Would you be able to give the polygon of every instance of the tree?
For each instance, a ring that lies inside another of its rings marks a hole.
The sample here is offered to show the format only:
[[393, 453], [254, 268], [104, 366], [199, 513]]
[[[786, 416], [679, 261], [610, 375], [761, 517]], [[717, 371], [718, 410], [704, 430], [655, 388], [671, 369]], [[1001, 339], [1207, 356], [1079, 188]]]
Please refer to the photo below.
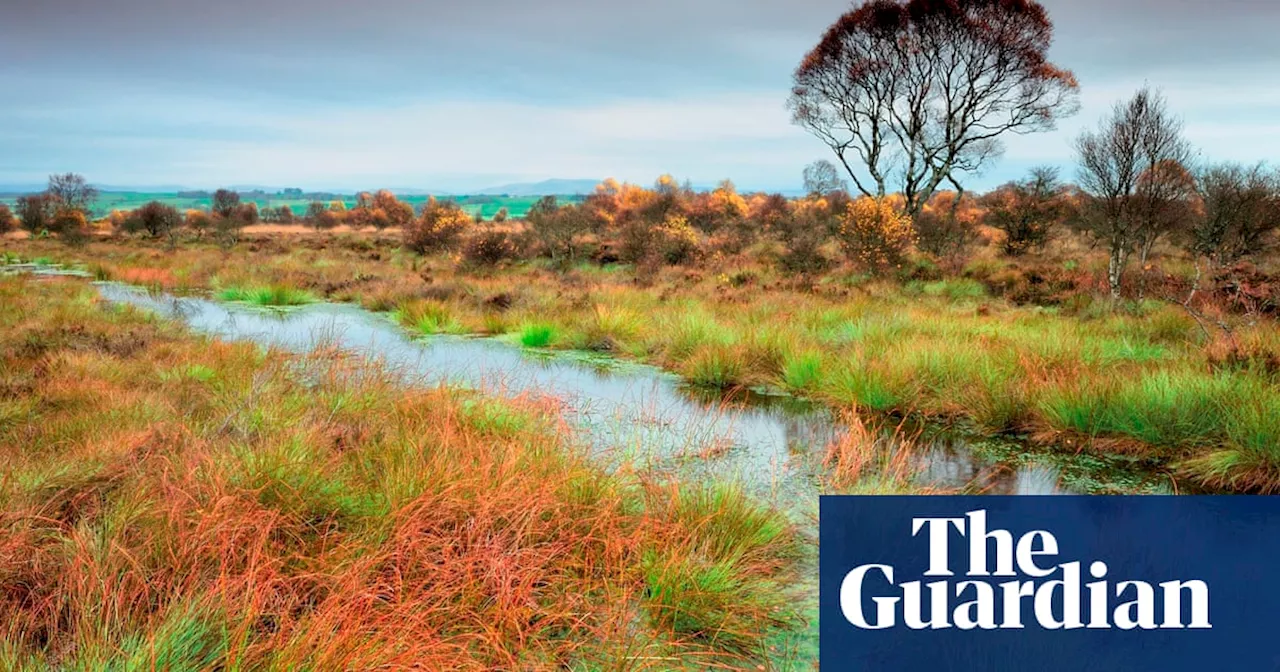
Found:
[[526, 217], [533, 235], [542, 243], [553, 260], [574, 260], [576, 249], [574, 244], [576, 237], [589, 231], [591, 226], [590, 217], [582, 208], [574, 205], [559, 207], [555, 196], [544, 196], [532, 206]]
[[1181, 196], [1184, 170], [1180, 168], [1189, 161], [1190, 149], [1181, 136], [1181, 123], [1171, 116], [1161, 95], [1144, 87], [1129, 101], [1117, 104], [1096, 131], [1085, 131], [1075, 142], [1079, 163], [1079, 183], [1086, 196], [1078, 224], [1105, 245], [1109, 251], [1108, 284], [1113, 298], [1119, 298], [1123, 274], [1132, 253], [1139, 247], [1145, 251], [1169, 228], [1170, 205]]
[[498, 210], [494, 216], [492, 221], [499, 224], [506, 222], [509, 216], [509, 212], [508, 208], [504, 206]]
[[[904, 195], [906, 214], [914, 216], [945, 181], [963, 195], [959, 175], [976, 171], [1001, 152], [999, 137], [1007, 133], [1026, 133], [1054, 129], [1057, 118], [1075, 113], [1078, 85], [1073, 74], [1050, 63], [1047, 58], [1053, 28], [1044, 6], [1031, 0], [872, 0], [839, 17], [796, 70], [789, 105], [795, 122], [829, 145], [861, 194], [883, 199], [892, 186]], [[869, 181], [860, 177], [855, 164], [869, 176]]]
[[307, 222], [317, 231], [334, 228], [338, 222], [337, 218], [325, 203], [317, 200], [309, 203], [304, 217]]
[[1198, 192], [1203, 206], [1202, 213], [1194, 219], [1187, 235], [1187, 247], [1194, 254], [1205, 257], [1215, 266], [1222, 266], [1267, 250], [1270, 235], [1280, 228], [1280, 175], [1267, 171], [1262, 164], [1248, 167], [1235, 163], [1223, 163], [1204, 168], [1198, 179]]
[[151, 201], [128, 215], [123, 222], [123, 229], [129, 233], [145, 232], [148, 236], [154, 238], [171, 235], [182, 223], [182, 217], [176, 208], [156, 201]]
[[98, 190], [90, 186], [82, 175], [70, 173], [51, 175], [48, 179], [47, 193], [59, 203], [59, 208], [79, 211], [87, 217], [90, 213], [92, 204], [99, 194]]
[[3, 235], [15, 229], [17, 225], [17, 219], [8, 205], [0, 204], [0, 235]]
[[57, 199], [47, 193], [29, 194], [18, 198], [16, 202], [16, 213], [21, 223], [22, 228], [34, 236], [51, 229], [56, 213]]
[[233, 191], [225, 189], [219, 189], [212, 195], [211, 208], [212, 212], [219, 217], [224, 218], [232, 218], [236, 213], [240, 206], [240, 195]]
[[281, 205], [276, 208], [275, 221], [281, 224], [289, 225], [295, 223], [295, 216], [293, 211], [289, 205]]
[[1007, 184], [988, 194], [982, 198], [982, 205], [986, 208], [985, 223], [1005, 233], [1004, 252], [1011, 256], [1019, 256], [1029, 251], [1043, 247], [1055, 225], [1061, 221], [1066, 210], [1063, 187], [1059, 181], [1057, 169], [1049, 167], [1034, 168], [1026, 180]]
[[260, 220], [259, 210], [256, 202], [251, 201], [242, 204], [238, 209], [235, 216], [241, 221], [242, 225], [250, 225], [257, 224]]
[[804, 190], [811, 196], [822, 196], [835, 191], [848, 191], [848, 182], [840, 178], [839, 169], [827, 159], [815, 161], [804, 168], [803, 175]]

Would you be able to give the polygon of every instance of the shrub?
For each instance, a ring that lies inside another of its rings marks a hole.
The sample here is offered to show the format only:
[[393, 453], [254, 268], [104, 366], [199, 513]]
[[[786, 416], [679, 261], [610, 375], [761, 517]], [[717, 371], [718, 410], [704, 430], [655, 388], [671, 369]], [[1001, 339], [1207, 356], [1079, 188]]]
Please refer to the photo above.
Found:
[[509, 233], [502, 230], [487, 228], [470, 237], [463, 247], [462, 254], [465, 261], [476, 266], [492, 266], [516, 258], [516, 247]]
[[182, 224], [182, 218], [176, 208], [156, 201], [152, 201], [125, 216], [120, 227], [127, 233], [133, 234], [144, 232], [150, 237], [154, 238], [169, 235]]
[[873, 272], [881, 272], [901, 266], [908, 252], [916, 240], [910, 218], [896, 209], [887, 200], [864, 197], [849, 204], [840, 227], [839, 235], [841, 244], [849, 259]]
[[202, 210], [191, 209], [186, 211], [184, 219], [186, 227], [190, 229], [196, 234], [197, 238], [202, 238], [205, 233], [213, 227], [213, 221], [210, 215]]
[[317, 231], [334, 228], [338, 225], [339, 221], [338, 216], [333, 212], [322, 201], [312, 201], [308, 205], [305, 218], [310, 225]]
[[462, 235], [473, 223], [471, 218], [453, 201], [438, 201], [432, 196], [424, 207], [420, 217], [410, 222], [404, 229], [404, 244], [407, 249], [422, 254], [455, 249], [458, 245]]
[[951, 213], [949, 208], [938, 208], [927, 206], [913, 219], [918, 247], [923, 251], [945, 260], [960, 261], [965, 250], [976, 238], [976, 231], [971, 223]]
[[62, 208], [56, 212], [48, 230], [66, 243], [75, 245], [83, 242], [88, 234], [88, 221], [84, 212], [78, 209]]
[[5, 234], [15, 229], [17, 225], [17, 219], [13, 213], [7, 205], [0, 204], [0, 235]]
[[1027, 180], [1008, 184], [983, 197], [983, 205], [987, 207], [986, 224], [1005, 232], [1004, 252], [1011, 256], [1017, 256], [1043, 247], [1052, 230], [1064, 216], [1066, 211], [1065, 188], [1059, 183], [1056, 168], [1036, 168]]
[[830, 260], [821, 252], [832, 228], [831, 221], [835, 216], [831, 209], [831, 202], [825, 198], [811, 198], [797, 201], [781, 213], [773, 217], [770, 228], [779, 241], [785, 246], [785, 250], [776, 259], [784, 271], [797, 274], [818, 273], [830, 268]]
[[532, 235], [540, 242], [552, 259], [567, 259], [571, 261], [575, 258], [575, 238], [591, 230], [591, 220], [586, 211], [579, 207], [572, 205], [560, 207], [555, 196], [545, 196], [531, 208], [526, 218]]
[[234, 212], [232, 216], [215, 215], [212, 220], [214, 238], [223, 249], [229, 249], [235, 246], [239, 241], [242, 230], [246, 224], [244, 220]]
[[22, 228], [34, 236], [51, 229], [53, 220], [55, 216], [57, 203], [56, 199], [48, 194], [41, 193], [22, 196], [16, 200], [17, 215], [20, 220]]
[[688, 222], [685, 217], [678, 215], [671, 215], [655, 230], [656, 238], [656, 249], [666, 263], [675, 264], [681, 264], [693, 260], [698, 252], [699, 237], [697, 232]]

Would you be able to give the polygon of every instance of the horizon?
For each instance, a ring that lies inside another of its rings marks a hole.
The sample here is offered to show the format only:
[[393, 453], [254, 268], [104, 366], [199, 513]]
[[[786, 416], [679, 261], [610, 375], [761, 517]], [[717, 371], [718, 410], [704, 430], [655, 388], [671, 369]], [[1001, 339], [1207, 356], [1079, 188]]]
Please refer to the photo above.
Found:
[[[264, 7], [237, 0], [211, 6], [187, 2], [54, 0], [0, 9], [0, 87], [25, 93], [0, 110], [0, 184], [40, 184], [48, 174], [72, 171], [105, 185], [180, 185], [209, 190], [231, 185], [265, 185], [340, 192], [370, 188], [461, 194], [512, 184], [607, 178], [647, 185], [663, 173], [704, 186], [729, 178], [743, 191], [797, 192], [805, 164], [832, 156], [826, 146], [792, 123], [785, 107], [794, 67], [851, 2], [820, 0], [797, 5], [758, 2], [603, 6], [571, 1], [533, 8], [498, 0], [455, 7], [373, 0], [359, 16], [297, 0], [280, 0]], [[1044, 3], [1057, 28], [1050, 58], [1080, 78], [1081, 111], [1051, 132], [1005, 138], [1006, 152], [981, 175], [964, 178], [965, 189], [982, 192], [1024, 175], [1034, 165], [1057, 166], [1066, 182], [1075, 180], [1071, 139], [1144, 84], [1162, 90], [1202, 160], [1264, 161], [1280, 155], [1280, 78], [1266, 28], [1280, 18], [1280, 7], [1241, 0], [1184, 2], [1175, 13], [1155, 0], [1116, 2], [1049, 0]]]

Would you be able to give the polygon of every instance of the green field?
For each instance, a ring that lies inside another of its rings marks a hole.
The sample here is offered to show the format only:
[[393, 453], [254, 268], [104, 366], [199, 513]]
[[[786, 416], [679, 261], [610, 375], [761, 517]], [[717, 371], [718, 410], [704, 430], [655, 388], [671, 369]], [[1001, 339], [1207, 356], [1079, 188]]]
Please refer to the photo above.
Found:
[[[188, 196], [175, 192], [153, 192], [107, 191], [101, 193], [93, 205], [92, 214], [96, 217], [104, 217], [114, 210], [132, 210], [154, 200], [182, 209], [198, 209], [209, 210], [212, 193], [195, 196]], [[490, 219], [503, 207], [507, 208], [511, 217], [523, 217], [540, 196], [453, 195], [438, 197], [444, 200], [455, 200], [469, 214], [474, 216], [477, 212], [486, 219]], [[285, 205], [291, 208], [297, 216], [303, 215], [312, 199], [257, 192], [241, 192], [242, 202], [254, 202], [261, 211], [268, 207], [275, 208]], [[399, 198], [403, 201], [409, 203], [417, 210], [430, 197], [426, 195], [407, 195]], [[11, 193], [0, 193], [0, 202], [12, 206], [21, 194]], [[341, 199], [348, 209], [355, 207], [356, 199], [355, 194], [342, 194]], [[560, 195], [560, 203], [571, 203], [581, 200], [581, 196]], [[335, 200], [326, 198], [325, 202]]]

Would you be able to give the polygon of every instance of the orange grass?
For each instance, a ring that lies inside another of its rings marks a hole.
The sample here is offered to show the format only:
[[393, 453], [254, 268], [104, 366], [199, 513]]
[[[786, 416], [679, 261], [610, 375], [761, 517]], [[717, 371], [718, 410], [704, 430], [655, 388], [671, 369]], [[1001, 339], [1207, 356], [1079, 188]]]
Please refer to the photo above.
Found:
[[[762, 644], [770, 633], [793, 622], [775, 587], [791, 579], [792, 531], [777, 514], [739, 497], [704, 497], [702, 508], [682, 504], [693, 488], [602, 473], [580, 453], [546, 403], [528, 400], [499, 401], [448, 389], [406, 389], [328, 352], [302, 359], [197, 337], [129, 310], [103, 309], [83, 284], [3, 278], [0, 286], [0, 459], [7, 466], [0, 480], [0, 668], [241, 670], [754, 668], [769, 664]], [[697, 569], [713, 563], [731, 574], [733, 590], [707, 596], [693, 586], [655, 578], [655, 559]], [[663, 611], [673, 604], [703, 610], [682, 621]], [[494, 413], [522, 417], [523, 422], [493, 422]]]

